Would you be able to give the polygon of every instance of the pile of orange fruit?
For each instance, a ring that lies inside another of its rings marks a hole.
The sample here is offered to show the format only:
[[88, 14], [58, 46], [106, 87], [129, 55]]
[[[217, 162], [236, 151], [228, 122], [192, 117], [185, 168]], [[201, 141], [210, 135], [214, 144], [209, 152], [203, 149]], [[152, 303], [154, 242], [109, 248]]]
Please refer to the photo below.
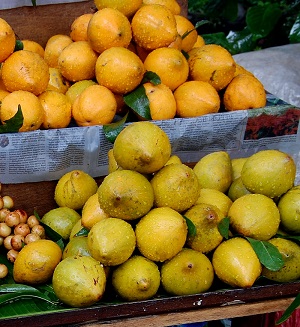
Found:
[[[175, 0], [94, 0], [96, 10], [92, 13], [84, 13], [72, 22], [69, 35], [59, 34], [51, 36], [44, 47], [32, 40], [21, 40], [23, 47], [20, 51], [15, 48], [17, 38], [12, 27], [4, 19], [0, 19], [0, 117], [2, 125], [15, 115], [20, 105], [23, 116], [23, 124], [19, 131], [30, 131], [38, 129], [65, 128], [73, 121], [79, 126], [104, 125], [113, 122], [117, 115], [122, 115], [130, 109], [124, 100], [125, 96], [142, 86], [148, 99], [148, 106], [152, 120], [194, 117], [221, 111], [241, 110], [264, 107], [266, 103], [266, 93], [262, 84], [253, 74], [237, 64], [232, 56], [224, 47], [214, 44], [206, 44], [191, 21], [181, 14], [181, 8]], [[144, 79], [146, 72], [156, 73], [161, 83], [154, 83]], [[138, 120], [146, 118], [138, 116]]]

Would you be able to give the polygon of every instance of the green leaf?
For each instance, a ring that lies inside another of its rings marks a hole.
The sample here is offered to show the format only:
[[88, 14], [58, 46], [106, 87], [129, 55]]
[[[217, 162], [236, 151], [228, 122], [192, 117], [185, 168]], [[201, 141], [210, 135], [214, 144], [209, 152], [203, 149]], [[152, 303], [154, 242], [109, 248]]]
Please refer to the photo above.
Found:
[[37, 6], [36, 1], [37, 0], [31, 0], [33, 6], [36, 7]]
[[187, 37], [191, 32], [195, 30], [199, 27], [205, 24], [209, 23], [209, 21], [207, 20], [200, 20], [202, 21], [198, 21], [194, 26], [194, 29], [189, 30], [184, 33], [181, 37], [183, 39]]
[[74, 235], [75, 237], [80, 236], [87, 236], [89, 232], [89, 229], [83, 227], [83, 228]]
[[5, 124], [1, 125], [0, 128], [0, 133], [14, 133], [19, 131], [23, 124], [23, 116], [22, 112], [21, 107], [22, 106], [18, 105], [18, 109], [16, 114], [11, 118], [5, 121]]
[[106, 138], [109, 142], [114, 143], [115, 140], [118, 135], [124, 127], [125, 124], [128, 116], [128, 111], [124, 116], [123, 118], [116, 122], [109, 124], [103, 126], [103, 131]]
[[140, 85], [140, 86], [130, 93], [124, 96], [124, 100], [127, 105], [136, 113], [141, 117], [147, 120], [151, 120], [150, 105], [149, 100], [146, 94], [145, 89], [143, 85]]
[[256, 36], [252, 34], [248, 27], [245, 27], [243, 30], [239, 31], [230, 31], [227, 36], [226, 38], [228, 42], [229, 45], [228, 50], [229, 50], [231, 54], [235, 54], [240, 53], [252, 51], [256, 46], [257, 40]]
[[300, 14], [299, 14], [296, 19], [291, 29], [289, 34], [289, 38], [291, 43], [299, 43], [300, 41]]
[[144, 75], [141, 84], [148, 82], [150, 82], [155, 85], [157, 85], [161, 84], [161, 80], [159, 76], [154, 72], [150, 71], [147, 71]]
[[246, 18], [246, 23], [251, 32], [255, 34], [261, 38], [266, 37], [274, 28], [282, 14], [281, 10], [278, 4], [272, 3], [268, 3], [268, 4], [250, 7], [247, 11]]
[[188, 235], [192, 237], [196, 236], [197, 232], [196, 226], [194, 224], [189, 218], [183, 215], [183, 216], [186, 221], [188, 229]]
[[48, 297], [48, 296], [41, 292], [37, 290], [31, 291], [27, 290], [29, 291], [11, 292], [10, 292], [3, 294], [0, 295], [0, 304], [1, 306], [9, 302], [10, 303], [17, 300], [27, 298], [37, 298], [37, 299], [46, 301], [52, 304], [57, 304], [57, 302], [55, 302]]
[[284, 265], [284, 261], [277, 247], [270, 243], [270, 242], [253, 239], [249, 237], [245, 237], [249, 242], [254, 250], [260, 261], [266, 268], [272, 271], [277, 271], [281, 269]]
[[236, 0], [228, 0], [224, 2], [225, 5], [223, 11], [223, 17], [227, 20], [231, 22], [233, 22], [237, 19], [238, 15], [238, 1]]
[[206, 44], [217, 44], [223, 47], [229, 51], [231, 53], [233, 53], [234, 49], [231, 43], [228, 41], [224, 32], [220, 32], [216, 33], [208, 34], [203, 34], [202, 36]]
[[296, 235], [288, 235], [280, 234], [276, 234], [275, 237], [278, 237], [290, 240], [295, 242], [300, 243], [300, 236]]
[[15, 52], [21, 50], [25, 49], [24, 48], [23, 42], [20, 40], [16, 40], [14, 51]]
[[284, 312], [282, 316], [275, 322], [275, 325], [277, 325], [281, 324], [287, 320], [292, 314], [300, 305], [300, 294], [298, 294], [294, 300], [288, 307]]
[[229, 217], [226, 217], [224, 218], [220, 221], [218, 225], [218, 229], [221, 235], [226, 239], [230, 238], [229, 237], [229, 233], [230, 219]]

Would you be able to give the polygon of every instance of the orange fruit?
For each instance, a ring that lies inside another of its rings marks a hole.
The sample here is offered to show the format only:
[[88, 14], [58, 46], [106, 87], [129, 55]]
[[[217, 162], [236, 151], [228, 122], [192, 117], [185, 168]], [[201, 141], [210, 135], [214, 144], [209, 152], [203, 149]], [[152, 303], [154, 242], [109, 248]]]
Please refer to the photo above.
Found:
[[197, 38], [196, 42], [194, 43], [193, 48], [199, 47], [203, 47], [201, 46], [205, 45], [205, 41], [203, 37], [200, 35], [198, 35]]
[[174, 15], [167, 7], [155, 4], [143, 5], [135, 14], [132, 19], [131, 24], [133, 38], [136, 44], [145, 49], [152, 50], [162, 47], [166, 47], [172, 43], [176, 39], [177, 35], [176, 21]]
[[106, 50], [100, 54], [97, 60], [96, 65], [96, 78], [99, 84], [104, 86], [111, 90], [114, 93], [120, 94], [124, 94], [129, 92], [133, 90], [139, 85], [142, 80], [145, 71], [143, 63], [137, 55], [131, 51], [123, 47], [113, 47]]
[[189, 72], [189, 66], [187, 61], [183, 54], [178, 49], [163, 47], [164, 48], [155, 49], [149, 53], [144, 62], [144, 66], [147, 71], [151, 71], [156, 73], [160, 78], [162, 83], [168, 86], [172, 91], [187, 80]]
[[62, 75], [68, 80], [74, 82], [82, 80], [93, 79], [95, 76], [95, 66], [98, 56], [98, 54], [93, 50], [88, 41], [77, 41], [73, 42], [63, 49], [58, 59], [58, 67]]
[[242, 66], [237, 63], [236, 64], [236, 68], [235, 72], [234, 77], [240, 74], [248, 74], [254, 76], [253, 73], [252, 73], [246, 69]]
[[92, 13], [85, 13], [87, 14], [83, 14], [75, 18], [71, 25], [71, 27], [70, 36], [73, 41], [86, 41], [88, 40], [87, 35], [87, 29], [89, 22], [93, 15]]
[[233, 79], [226, 88], [224, 93], [223, 100], [224, 105], [226, 110], [230, 111], [235, 110], [243, 110], [264, 107], [266, 104], [266, 93], [263, 85], [256, 77], [249, 74], [239, 74], [233, 78]]
[[70, 36], [62, 34], [57, 34], [49, 38], [45, 46], [44, 53], [44, 58], [47, 63], [49, 67], [58, 67], [58, 58], [63, 49], [68, 45], [73, 42]]
[[163, 84], [155, 85], [149, 82], [143, 84], [146, 94], [147, 98], [148, 96], [149, 102], [150, 112], [152, 120], [160, 120], [171, 119], [175, 117], [176, 113], [176, 102], [173, 93], [169, 87]]
[[98, 10], [100, 10], [106, 8], [110, 8], [115, 9], [119, 11], [125, 15], [125, 16], [130, 17], [142, 6], [143, 0], [132, 0], [128, 1], [120, 0], [94, 0], [94, 2]]
[[16, 37], [14, 32], [12, 28], [4, 19], [0, 18], [0, 63], [2, 62], [10, 56], [13, 52], [15, 47], [16, 41]]
[[157, 4], [162, 5], [166, 7], [175, 15], [179, 15], [181, 11], [181, 8], [179, 4], [176, 0], [143, 0], [143, 4]]
[[116, 113], [117, 105], [116, 100], [113, 93], [107, 88], [103, 86], [99, 85], [91, 85], [84, 90], [76, 99], [73, 104], [72, 109], [72, 114], [74, 119], [79, 126], [83, 126], [102, 125], [111, 123]]
[[21, 90], [17, 90], [19, 91], [14, 91], [3, 98], [1, 105], [0, 117], [2, 124], [7, 120], [13, 117], [17, 112], [19, 104], [22, 110], [23, 118], [23, 124], [19, 131], [19, 132], [23, 132], [37, 130], [42, 125], [44, 118], [44, 111], [40, 101], [37, 96], [30, 92]]
[[217, 91], [224, 89], [228, 85], [232, 79], [235, 73], [235, 69], [236, 65], [234, 60], [231, 54], [223, 47], [219, 45], [215, 44], [208, 44], [201, 47], [194, 48], [188, 52], [189, 57], [188, 61], [190, 70], [190, 79], [208, 82], [215, 87]]
[[96, 12], [90, 20], [87, 31], [88, 40], [91, 46], [96, 52], [101, 53], [105, 50], [114, 47], [128, 47], [130, 43], [132, 38], [132, 34], [130, 22], [126, 16], [116, 9], [109, 8], [105, 8]]
[[46, 90], [51, 90], [59, 92], [65, 94], [68, 89], [70, 85], [70, 82], [63, 77], [59, 69], [58, 68], [50, 67], [49, 68], [49, 72], [50, 76], [48, 85]]
[[177, 107], [177, 115], [180, 117], [195, 117], [200, 116], [211, 113], [215, 113], [219, 111], [220, 107], [220, 98], [218, 93], [212, 85], [207, 82], [197, 81], [187, 81], [178, 87], [174, 92], [174, 96], [176, 101]]
[[71, 119], [71, 106], [72, 106], [70, 101], [66, 95], [56, 91], [49, 90], [44, 92], [40, 96], [39, 94], [39, 99], [41, 103], [44, 110], [44, 119], [42, 125], [42, 127], [46, 129], [63, 128], [67, 127], [70, 123]]
[[0, 103], [4, 98], [4, 97], [10, 93], [11, 92], [9, 92], [5, 90], [0, 89]]
[[65, 94], [69, 99], [71, 102], [71, 104], [73, 104], [78, 95], [86, 88], [91, 85], [95, 85], [97, 84], [95, 81], [91, 80], [84, 80], [76, 82], [69, 87]]
[[[182, 40], [181, 47], [183, 51], [188, 52], [192, 49], [197, 40], [198, 36], [198, 34], [195, 28], [195, 27], [189, 19], [183, 16], [179, 15], [175, 15], [176, 24], [178, 33], [181, 36]], [[187, 34], [186, 35], [186, 36], [183, 35]]]
[[37, 53], [42, 57], [44, 57], [44, 49], [39, 43], [32, 40], [29, 40], [25, 39], [27, 40], [22, 40], [23, 46], [23, 50], [25, 50], [32, 51]]
[[50, 76], [49, 73], [49, 68], [45, 60], [38, 54], [34, 52], [26, 50], [19, 50], [10, 55], [3, 64], [1, 72], [3, 82], [7, 90], [11, 92], [19, 90], [29, 91], [36, 95], [38, 95], [45, 91], [48, 85]]

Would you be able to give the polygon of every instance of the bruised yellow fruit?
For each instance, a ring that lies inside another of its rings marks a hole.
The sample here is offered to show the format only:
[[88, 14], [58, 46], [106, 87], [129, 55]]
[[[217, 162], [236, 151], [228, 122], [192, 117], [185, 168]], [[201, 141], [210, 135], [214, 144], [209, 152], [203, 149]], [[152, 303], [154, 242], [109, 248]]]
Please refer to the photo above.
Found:
[[279, 227], [280, 221], [280, 213], [274, 201], [265, 195], [259, 194], [247, 194], [235, 200], [229, 210], [228, 214], [232, 228], [239, 234], [261, 240], [268, 240], [275, 235]]
[[133, 38], [136, 44], [145, 49], [149, 50], [153, 50], [158, 48], [165, 47], [169, 46], [176, 38], [178, 33], [176, 26], [176, 21], [173, 13], [166, 7], [161, 5], [155, 4], [145, 4], [135, 13], [132, 19], [131, 24]]
[[82, 209], [81, 216], [81, 223], [85, 228], [90, 229], [91, 229], [93, 225], [101, 220], [109, 217], [109, 216], [100, 206], [98, 198], [98, 193], [95, 193], [86, 201]]
[[287, 192], [292, 187], [293, 187], [296, 174], [296, 165], [292, 157], [288, 154], [278, 150], [261, 150], [249, 157], [244, 164], [241, 173], [242, 182], [250, 192], [263, 194], [271, 198], [278, 197]]
[[54, 272], [52, 280], [53, 289], [57, 297], [64, 303], [72, 307], [87, 307], [92, 305], [101, 299], [105, 291], [106, 283], [106, 275], [103, 267], [98, 261], [89, 256], [70, 256], [61, 261], [57, 266]]
[[286, 231], [290, 233], [300, 235], [300, 185], [297, 185], [286, 192], [279, 200], [278, 204], [278, 208], [280, 213], [281, 223], [282, 228]]
[[299, 266], [300, 258], [300, 246], [296, 243], [291, 240], [286, 239], [282, 238], [273, 238], [268, 241], [276, 247], [282, 256], [284, 263], [283, 267], [276, 271], [269, 270], [264, 266], [262, 270], [262, 275], [270, 280], [277, 281], [275, 282], [285, 283], [292, 282], [300, 278], [300, 264]]
[[115, 266], [121, 264], [130, 258], [136, 246], [136, 238], [135, 233], [131, 225], [123, 219], [115, 218], [108, 218], [100, 221], [92, 227], [88, 235], [88, 248], [92, 257], [99, 261], [105, 266]]
[[177, 116], [185, 118], [190, 117], [196, 117], [212, 113], [217, 113], [220, 108], [220, 97], [218, 93], [214, 87], [210, 83], [202, 81], [187, 81], [182, 84], [174, 91], [174, 95], [176, 102], [177, 108], [176, 112]]
[[116, 94], [125, 94], [129, 92], [134, 90], [141, 82], [144, 75], [145, 69], [142, 61], [135, 53], [130, 50], [123, 47], [111, 47], [100, 54], [96, 62], [95, 71], [97, 83], [106, 87]]
[[229, 209], [232, 204], [232, 201], [229, 197], [229, 196], [220, 191], [216, 189], [205, 188], [201, 188], [200, 191], [199, 196], [195, 204], [204, 203], [213, 205], [217, 207], [223, 213], [224, 217], [227, 216]]
[[214, 278], [214, 270], [211, 262], [206, 255], [192, 249], [187, 248], [183, 248], [176, 256], [162, 264], [161, 271], [161, 282], [163, 287], [169, 294], [176, 295], [188, 295], [201, 293], [207, 291], [212, 285]]
[[53, 274], [55, 268], [61, 260], [62, 256], [62, 251], [60, 247], [54, 241], [42, 239], [30, 243], [24, 246], [19, 253], [14, 263], [13, 272], [13, 277], [15, 282], [25, 284], [40, 284], [48, 282], [51, 278]]
[[200, 188], [211, 188], [216, 189], [222, 192], [226, 192], [230, 186], [232, 181], [232, 172], [231, 161], [230, 157], [228, 153], [224, 151], [217, 151], [208, 154], [201, 158], [196, 164], [193, 169], [197, 176], [200, 184]]
[[17, 113], [19, 105], [22, 111], [23, 117], [23, 123], [18, 132], [24, 132], [36, 130], [40, 128], [44, 120], [44, 112], [43, 107], [38, 97], [31, 92], [19, 90], [20, 91], [14, 91], [8, 94], [2, 99], [1, 106], [0, 117], [2, 124], [5, 124], [5, 121], [13, 117]]
[[7, 21], [1, 18], [0, 19], [0, 63], [1, 63], [11, 55], [14, 51], [15, 46], [16, 42], [16, 36], [13, 30], [13, 29]]
[[137, 223], [135, 231], [136, 236], [137, 246], [142, 255], [153, 261], [162, 262], [172, 258], [180, 251], [181, 251], [186, 241], [187, 235], [187, 225], [185, 220], [182, 215], [173, 209], [166, 207], [152, 209], [143, 217]]
[[75, 210], [81, 209], [90, 196], [97, 192], [98, 186], [95, 180], [88, 174], [81, 170], [72, 170], [61, 177], [56, 184], [54, 198], [58, 206], [65, 206]]
[[132, 0], [128, 1], [118, 0], [94, 0], [94, 2], [98, 10], [100, 10], [106, 8], [112, 8], [117, 10], [124, 14], [125, 16], [130, 17], [142, 6], [143, 2], [143, 0]]
[[171, 156], [171, 144], [168, 136], [163, 129], [151, 122], [145, 121], [139, 121], [126, 126], [118, 135], [113, 146], [113, 151], [116, 162], [124, 169], [134, 170], [138, 172], [148, 174], [156, 172], [164, 166]]
[[106, 50], [112, 47], [122, 47], [127, 48], [130, 43], [132, 38], [132, 34], [130, 22], [126, 16], [118, 10], [112, 8], [106, 7], [94, 13], [92, 17], [89, 22], [87, 29], [87, 37], [92, 49], [98, 53], [101, 53]]
[[260, 275], [262, 270], [262, 267], [256, 254], [249, 242], [241, 237], [235, 237], [224, 241], [216, 248], [213, 254], [212, 262], [215, 273], [221, 281], [233, 287], [237, 287], [246, 288], [251, 287]]
[[189, 72], [189, 68], [188, 63], [186, 59], [180, 50], [173, 48], [165, 47], [161, 47], [150, 52], [144, 61], [144, 66], [147, 71], [151, 71], [157, 74], [160, 78], [162, 83], [166, 85], [173, 91], [187, 80]]
[[226, 110], [230, 111], [251, 109], [265, 107], [267, 100], [266, 93], [263, 85], [256, 77], [249, 74], [239, 74], [233, 78], [231, 82], [227, 86], [223, 98], [223, 102]]
[[197, 176], [194, 172], [193, 169], [184, 164], [178, 163], [180, 164], [175, 164], [167, 165], [162, 168], [152, 177], [151, 182], [154, 194], [154, 207], [169, 207], [179, 212], [186, 210], [192, 206], [197, 201], [199, 194], [199, 190], [200, 190]]
[[222, 242], [223, 238], [218, 229], [218, 225], [225, 216], [216, 206], [209, 204], [204, 203], [200, 203], [195, 205], [185, 212], [184, 215], [193, 223], [196, 228], [196, 231], [195, 235], [188, 235], [187, 242], [189, 247], [195, 250], [203, 253], [207, 253], [213, 250]]
[[231, 54], [226, 49], [219, 45], [215, 44], [207, 44], [200, 47], [194, 48], [188, 52], [189, 57], [188, 61], [190, 70], [190, 79], [195, 80], [208, 82], [218, 91], [224, 89], [231, 81], [235, 73], [235, 69], [236, 65], [234, 60]]
[[9, 92], [17, 91], [21, 90], [30, 92], [37, 96], [46, 90], [50, 79], [49, 68], [45, 60], [38, 54], [34, 52], [26, 50], [19, 50], [10, 55], [5, 61], [2, 65], [1, 72], [1, 76], [4, 84], [6, 88]]
[[149, 299], [153, 297], [157, 292], [160, 285], [160, 272], [157, 265], [152, 261], [142, 256], [138, 255], [134, 255], [125, 262], [119, 266], [113, 271], [112, 276], [112, 284], [117, 293], [124, 299], [128, 301], [140, 301]]
[[65, 247], [63, 251], [62, 259], [64, 259], [68, 257], [77, 256], [91, 256], [91, 255], [88, 248], [87, 237], [85, 236], [77, 236], [70, 239], [70, 240]]
[[141, 174], [135, 171], [124, 169], [122, 170], [117, 170], [106, 176], [100, 185], [97, 192], [100, 206], [106, 213], [112, 217], [114, 217], [126, 220], [133, 220], [144, 216], [152, 208], [154, 199], [154, 193], [151, 185], [147, 178]]

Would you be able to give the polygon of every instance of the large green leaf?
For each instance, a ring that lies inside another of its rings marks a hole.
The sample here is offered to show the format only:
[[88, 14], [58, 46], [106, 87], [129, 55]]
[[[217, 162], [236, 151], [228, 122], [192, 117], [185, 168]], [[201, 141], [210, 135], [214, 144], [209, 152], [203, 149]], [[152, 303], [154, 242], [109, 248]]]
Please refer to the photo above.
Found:
[[283, 267], [284, 265], [284, 261], [281, 254], [280, 253], [276, 246], [267, 241], [263, 241], [257, 240], [249, 237], [245, 237], [249, 242], [254, 250], [260, 261], [266, 268], [272, 271], [277, 271]]
[[282, 316], [274, 323], [277, 325], [282, 324], [284, 322], [291, 316], [295, 309], [296, 310], [300, 305], [300, 294], [298, 294], [294, 300], [284, 312]]
[[22, 112], [21, 107], [22, 106], [18, 105], [18, 109], [16, 114], [11, 118], [5, 121], [5, 124], [1, 125], [0, 128], [0, 133], [15, 133], [19, 131], [23, 124], [23, 116]]
[[279, 4], [275, 3], [266, 3], [268, 4], [255, 6], [249, 8], [246, 15], [246, 21], [247, 25], [251, 32], [261, 38], [266, 37], [274, 28], [282, 14]]
[[221, 235], [226, 239], [230, 238], [229, 237], [229, 233], [230, 219], [229, 217], [226, 217], [224, 218], [220, 221], [218, 225], [218, 229]]
[[300, 14], [299, 14], [296, 19], [295, 23], [294, 23], [290, 32], [289, 37], [291, 43], [299, 43], [300, 41]]
[[123, 129], [126, 122], [128, 115], [128, 111], [124, 116], [123, 118], [116, 122], [109, 124], [103, 126], [103, 131], [106, 138], [109, 142], [114, 143], [115, 140], [118, 135], [122, 130]]
[[145, 91], [145, 86], [141, 85], [138, 87], [132, 92], [125, 96], [124, 95], [124, 100], [127, 105], [139, 116], [147, 120], [151, 120], [150, 105], [150, 103]]

